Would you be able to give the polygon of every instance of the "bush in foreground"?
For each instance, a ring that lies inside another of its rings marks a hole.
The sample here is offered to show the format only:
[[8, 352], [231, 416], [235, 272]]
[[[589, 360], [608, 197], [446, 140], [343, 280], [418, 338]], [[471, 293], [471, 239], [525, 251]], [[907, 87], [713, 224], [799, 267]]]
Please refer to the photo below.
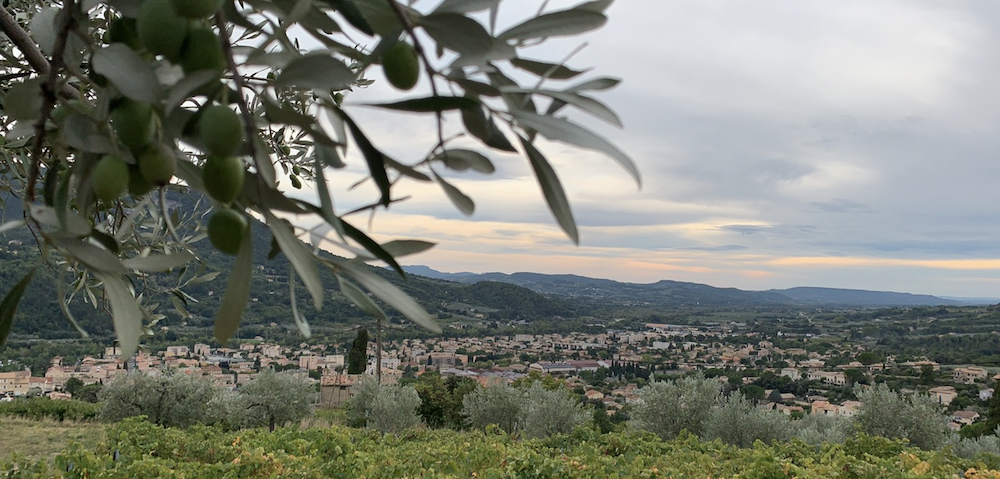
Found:
[[728, 444], [746, 448], [751, 447], [757, 440], [767, 443], [788, 440], [792, 435], [792, 425], [787, 416], [777, 412], [759, 410], [741, 394], [733, 394], [723, 400], [719, 406], [712, 409], [705, 423], [705, 438], [709, 440], [719, 439]]
[[413, 387], [381, 384], [373, 379], [363, 379], [356, 387], [355, 396], [346, 404], [347, 424], [354, 427], [373, 429], [383, 433], [393, 433], [415, 428], [421, 424], [421, 420], [416, 411], [421, 402], [419, 396]]
[[948, 437], [952, 435], [947, 426], [949, 419], [941, 412], [941, 406], [930, 397], [924, 394], [905, 395], [891, 390], [886, 384], [882, 383], [868, 389], [856, 388], [856, 395], [862, 403], [854, 419], [860, 430], [868, 434], [891, 438], [908, 439], [910, 444], [924, 449], [935, 449], [944, 444]]
[[639, 401], [635, 405], [631, 414], [631, 425], [637, 429], [652, 432], [664, 439], [670, 439], [677, 436], [683, 430], [698, 435], [703, 435], [705, 423], [717, 401], [720, 391], [720, 385], [718, 381], [700, 376], [693, 376], [667, 382], [655, 381], [638, 390]]
[[0, 416], [12, 416], [35, 420], [46, 419], [80, 421], [96, 420], [100, 412], [100, 405], [74, 400], [61, 400], [57, 401], [46, 398], [33, 398], [31, 399], [17, 400], [9, 402], [0, 402]]

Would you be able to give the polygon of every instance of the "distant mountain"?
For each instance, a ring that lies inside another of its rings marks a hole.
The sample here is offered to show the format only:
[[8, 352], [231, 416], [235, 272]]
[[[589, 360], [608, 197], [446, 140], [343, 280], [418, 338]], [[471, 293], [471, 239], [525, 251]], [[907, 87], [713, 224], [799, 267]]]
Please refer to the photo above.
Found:
[[422, 276], [428, 278], [448, 280], [455, 281], [459, 278], [466, 276], [474, 275], [475, 274], [470, 272], [450, 273], [439, 272], [427, 266], [417, 265], [411, 266], [403, 266], [403, 270], [408, 274]]
[[639, 284], [567, 274], [554, 275], [522, 272], [510, 274], [492, 272], [479, 274], [462, 273], [449, 275], [432, 270], [439, 277], [449, 280], [469, 284], [484, 282], [507, 283], [523, 287], [551, 297], [559, 296], [591, 300], [595, 302], [622, 305], [677, 306], [749, 306], [783, 304], [793, 303], [788, 297], [768, 292], [745, 291], [732, 288], [718, 288], [702, 284], [664, 280], [650, 284]]
[[781, 290], [759, 291], [748, 291], [731, 288], [719, 288], [703, 284], [665, 280], [649, 284], [639, 284], [567, 274], [554, 275], [522, 272], [510, 274], [493, 272], [477, 274], [471, 273], [442, 273], [425, 266], [409, 266], [407, 270], [419, 275], [426, 275], [430, 277], [470, 284], [484, 281], [508, 283], [524, 287], [545, 295], [584, 298], [621, 304], [641, 304], [671, 306], [722, 305], [738, 306], [791, 305], [821, 305], [858, 307], [873, 306], [921, 306], [975, 304], [994, 304], [988, 300], [976, 302], [905, 293], [828, 288], [802, 287]]
[[788, 297], [800, 303], [824, 305], [869, 306], [921, 306], [960, 305], [960, 302], [929, 295], [919, 295], [907, 293], [828, 288], [812, 287], [798, 287], [788, 289], [771, 291]]
[[[547, 297], [527, 288], [500, 282], [475, 282], [463, 283], [433, 278], [431, 268], [410, 267], [408, 279], [387, 268], [369, 267], [371, 271], [397, 286], [419, 302], [433, 315], [469, 322], [479, 321], [478, 312], [487, 311], [489, 320], [536, 320], [557, 317], [578, 317], [578, 305], [564, 297]], [[282, 254], [269, 260], [268, 255], [272, 241], [270, 230], [258, 221], [252, 221], [251, 233], [255, 268], [251, 284], [251, 301], [245, 314], [243, 325], [265, 325], [273, 322], [288, 326], [291, 317], [288, 290], [288, 262]], [[56, 303], [55, 279], [49, 267], [37, 270], [27, 295], [21, 300], [12, 333], [23, 335], [37, 334], [46, 337], [77, 337]], [[184, 291], [199, 300], [185, 305], [191, 317], [182, 319], [169, 304], [162, 305], [160, 311], [168, 316], [159, 324], [176, 328], [183, 321], [190, 327], [210, 328], [226, 283], [226, 272], [232, 270], [233, 257], [217, 252], [205, 239], [196, 245], [208, 272], [224, 272], [219, 278], [186, 287]], [[38, 249], [27, 228], [17, 228], [0, 234], [0, 295], [7, 291], [38, 262]], [[367, 320], [368, 316], [340, 294], [327, 294], [321, 311], [304, 307], [307, 300], [299, 296], [300, 306], [313, 327], [341, 325]], [[69, 308], [83, 328], [92, 334], [111, 335], [111, 319], [101, 310], [84, 303], [81, 293]], [[195, 198], [182, 195], [170, 195], [170, 207], [191, 210], [208, 209], [208, 202], [197, 203]], [[339, 292], [338, 280], [328, 270], [320, 268], [320, 276], [325, 292]], [[14, 215], [20, 216], [21, 205], [15, 197], [0, 195], [0, 204], [6, 203], [8, 220]], [[401, 320], [402, 316], [386, 307], [393, 319]], [[152, 283], [162, 278], [157, 276], [147, 279]]]
[[964, 305], [976, 305], [980, 306], [985, 305], [993, 305], [1000, 304], [1000, 298], [994, 297], [962, 297], [940, 296], [940, 298], [948, 300], [956, 301]]

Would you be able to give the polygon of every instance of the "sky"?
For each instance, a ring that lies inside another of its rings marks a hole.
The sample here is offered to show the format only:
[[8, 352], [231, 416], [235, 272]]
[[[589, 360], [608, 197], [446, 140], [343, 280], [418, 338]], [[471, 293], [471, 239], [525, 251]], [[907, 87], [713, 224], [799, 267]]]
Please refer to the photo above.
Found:
[[[436, 184], [400, 184], [399, 195], [412, 197], [371, 218], [369, 232], [379, 240], [418, 238], [438, 243], [433, 250], [400, 261], [445, 271], [569, 273], [645, 284], [665, 279], [752, 290], [812, 286], [910, 292], [951, 296], [1000, 298], [1000, 3], [975, 1], [845, 0], [830, 2], [715, 0], [617, 0], [607, 11], [609, 22], [601, 29], [581, 37], [554, 40], [521, 52], [527, 58], [559, 60], [585, 42], [586, 46], [566, 63], [576, 69], [593, 68], [583, 79], [609, 75], [624, 80], [618, 87], [597, 96], [622, 116], [623, 130], [571, 111], [568, 116], [614, 142], [634, 160], [643, 175], [641, 189], [617, 163], [601, 154], [543, 140], [540, 144], [561, 178], [580, 229], [579, 247], [563, 234], [546, 207], [526, 159], [478, 148], [498, 165], [495, 175], [437, 170], [476, 202], [474, 216], [462, 216]], [[427, 95], [425, 78], [413, 93], [396, 92], [372, 69], [368, 74], [376, 83], [348, 95], [346, 103], [365, 133], [391, 157], [412, 163], [422, 158], [437, 138], [431, 116], [389, 114], [359, 104]], [[353, 155], [348, 168], [327, 174], [339, 212], [376, 198], [370, 184], [347, 191], [365, 173], [364, 162]], [[512, 23], [538, 9], [538, 1], [506, 0], [501, 5], [501, 23]], [[576, 2], [551, 1], [549, 9], [568, 7]], [[368, 216], [356, 216], [358, 226], [369, 226]]]

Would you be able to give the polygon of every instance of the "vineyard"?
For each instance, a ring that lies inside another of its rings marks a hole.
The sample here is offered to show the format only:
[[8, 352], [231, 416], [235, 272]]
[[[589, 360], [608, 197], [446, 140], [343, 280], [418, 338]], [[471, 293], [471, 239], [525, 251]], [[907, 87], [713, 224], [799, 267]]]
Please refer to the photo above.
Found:
[[688, 434], [667, 442], [651, 434], [619, 433], [602, 435], [583, 427], [570, 436], [557, 436], [544, 440], [520, 440], [491, 427], [487, 432], [459, 432], [447, 430], [426, 430], [384, 436], [376, 432], [343, 427], [298, 429], [284, 428], [271, 433], [263, 429], [228, 432], [213, 427], [197, 426], [188, 429], [162, 428], [137, 419], [129, 419], [107, 427], [105, 439], [98, 444], [74, 445], [50, 461], [17, 457], [0, 459], [0, 470], [9, 478], [150, 478], [171, 477], [196, 478], [390, 478], [415, 477], [538, 478], [681, 478], [941, 478], [1000, 478], [1000, 457], [986, 456], [971, 461], [958, 458], [946, 450], [931, 452], [907, 447], [903, 442], [861, 435], [842, 443], [813, 447], [799, 441], [741, 449], [718, 442], [705, 442]]

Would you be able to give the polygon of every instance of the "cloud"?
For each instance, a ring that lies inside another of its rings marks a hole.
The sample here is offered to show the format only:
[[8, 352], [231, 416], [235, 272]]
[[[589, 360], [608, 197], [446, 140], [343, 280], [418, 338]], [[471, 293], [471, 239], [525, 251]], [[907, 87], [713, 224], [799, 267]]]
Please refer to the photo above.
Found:
[[[963, 1], [933, 3], [904, 0], [844, 0], [835, 7], [807, 2], [721, 0], [717, 2], [614, 2], [607, 27], [586, 38], [588, 45], [568, 64], [625, 79], [617, 89], [595, 95], [621, 114], [626, 129], [620, 130], [568, 109], [570, 117], [620, 145], [635, 160], [645, 177], [640, 191], [620, 166], [601, 154], [547, 141], [538, 143], [558, 172], [581, 230], [582, 246], [573, 248], [549, 213], [527, 161], [515, 155], [488, 153], [499, 171], [494, 176], [438, 171], [477, 202], [475, 216], [466, 219], [448, 201], [438, 185], [402, 181], [396, 194], [411, 198], [375, 215], [372, 232], [377, 238], [417, 237], [441, 242], [436, 249], [411, 261], [450, 271], [532, 271], [581, 274], [635, 281], [675, 279], [754, 289], [789, 287], [803, 284], [995, 297], [1000, 253], [1000, 147], [995, 126], [1000, 124], [1000, 46], [1000, 3]], [[433, 116], [395, 114], [353, 107], [349, 110], [369, 136], [393, 158], [410, 163], [420, 160], [437, 140]], [[352, 190], [347, 189], [366, 174], [363, 159], [349, 154], [350, 167], [327, 175], [339, 212], [373, 201], [377, 196], [370, 182]], [[569, 38], [543, 44], [525, 53], [530, 58], [561, 58], [584, 40]], [[384, 101], [399, 95], [380, 82], [347, 97], [348, 104]], [[538, 7], [534, 1], [503, 2], [501, 24]], [[458, 119], [445, 116], [447, 133], [457, 131]], [[551, 9], [576, 3], [568, 0], [551, 2]]]

